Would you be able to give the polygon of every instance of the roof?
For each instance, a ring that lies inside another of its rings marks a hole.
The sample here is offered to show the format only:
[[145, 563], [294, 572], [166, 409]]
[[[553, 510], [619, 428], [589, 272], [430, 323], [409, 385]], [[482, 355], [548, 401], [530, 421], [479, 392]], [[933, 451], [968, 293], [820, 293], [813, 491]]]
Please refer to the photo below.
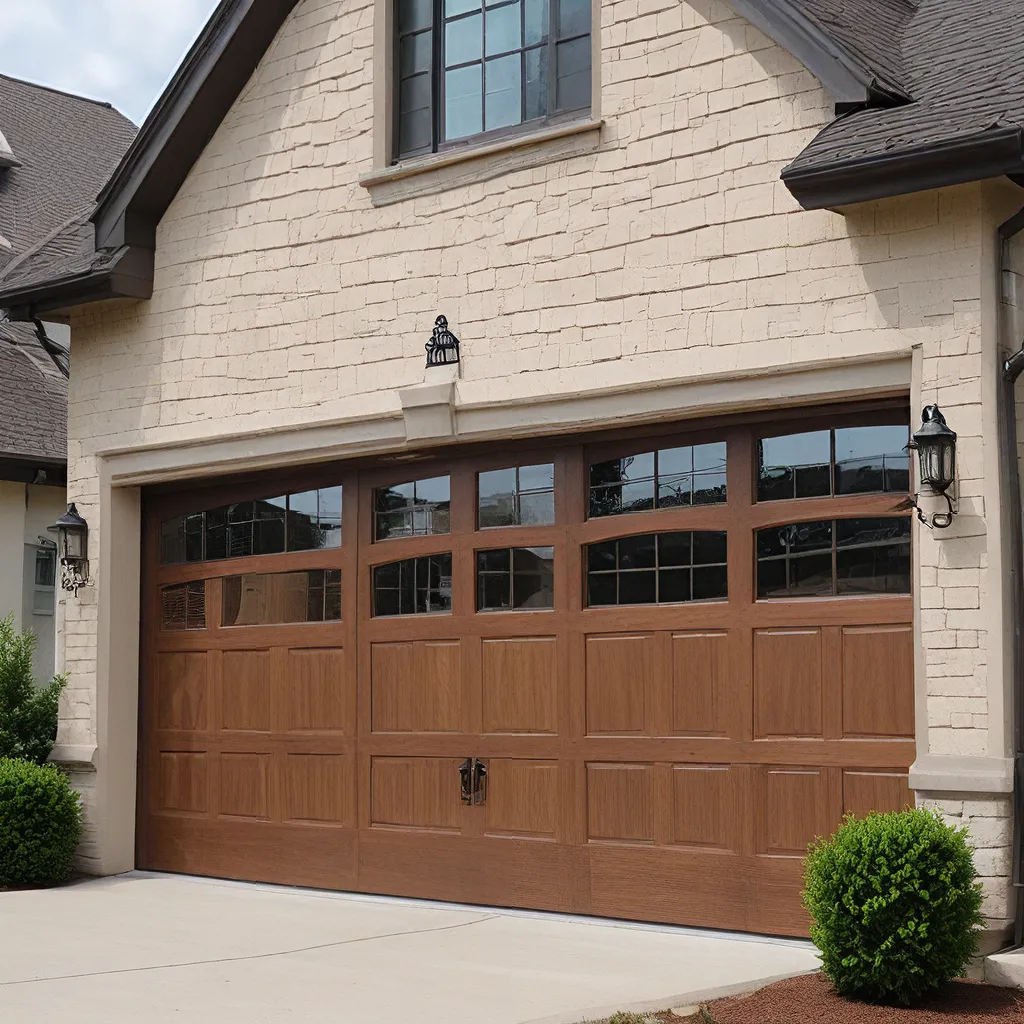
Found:
[[[91, 266], [95, 259], [89, 216], [97, 195], [135, 135], [135, 126], [108, 104], [0, 75], [0, 278], [23, 286], [53, 275], [54, 270]], [[39, 342], [34, 324], [0, 320], [0, 379], [3, 383], [0, 405], [0, 460], [48, 464], [66, 462], [67, 382]]]
[[[1020, 5], [1003, 0], [727, 0], [735, 10], [800, 59], [834, 97], [837, 115], [782, 172], [783, 181], [805, 208], [831, 207], [1007, 174], [1024, 184], [1024, 18], [1018, 17]], [[298, 0], [222, 0], [102, 190], [89, 218], [96, 231], [91, 255], [84, 206], [77, 205], [53, 221], [49, 235], [0, 274], [0, 306], [20, 316], [115, 296], [146, 298], [151, 296], [156, 227], [193, 166], [296, 4]]]

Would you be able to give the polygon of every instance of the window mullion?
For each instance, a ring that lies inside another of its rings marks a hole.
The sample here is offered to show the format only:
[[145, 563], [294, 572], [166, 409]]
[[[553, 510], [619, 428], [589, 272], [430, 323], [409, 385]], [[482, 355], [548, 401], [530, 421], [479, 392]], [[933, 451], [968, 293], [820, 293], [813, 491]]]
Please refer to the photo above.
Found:
[[443, 43], [444, 21], [443, 0], [433, 0], [431, 95], [431, 116], [432, 152], [437, 152], [442, 138], [444, 93]]
[[557, 71], [556, 63], [557, 55], [557, 49], [556, 42], [560, 0], [549, 0], [549, 28], [547, 46], [547, 102], [546, 113], [549, 117], [555, 112]]

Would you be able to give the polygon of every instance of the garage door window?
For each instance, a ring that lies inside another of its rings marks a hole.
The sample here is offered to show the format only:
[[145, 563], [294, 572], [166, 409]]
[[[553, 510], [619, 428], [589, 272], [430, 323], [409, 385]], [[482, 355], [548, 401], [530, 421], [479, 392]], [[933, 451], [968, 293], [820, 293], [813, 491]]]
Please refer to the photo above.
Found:
[[201, 630], [206, 628], [205, 597], [205, 581], [200, 580], [164, 587], [161, 592], [161, 628], [170, 631]]
[[727, 500], [726, 475], [726, 442], [668, 448], [595, 463], [590, 466], [589, 497], [589, 514], [591, 518], [671, 507], [721, 503]]
[[839, 428], [760, 438], [758, 442], [758, 473], [757, 496], [759, 501], [871, 493], [904, 492], [909, 491], [909, 458], [906, 446], [909, 440], [909, 427], [905, 424]]
[[590, 545], [587, 550], [588, 584], [588, 602], [590, 606], [654, 604], [726, 599], [728, 595], [727, 576], [727, 534], [723, 531], [693, 531], [633, 536]]
[[321, 569], [295, 572], [249, 574], [225, 577], [222, 582], [222, 625], [236, 626], [333, 621], [341, 620], [341, 570], [325, 570]]
[[448, 534], [450, 530], [450, 476], [445, 476], [407, 482], [376, 490], [374, 498], [375, 516], [375, 540], [380, 539]]
[[478, 476], [478, 521], [480, 529], [519, 525], [549, 525], [554, 523], [554, 464], [541, 464], [481, 472]]
[[374, 616], [385, 616], [450, 612], [452, 605], [452, 553], [443, 553], [379, 565], [373, 568]]
[[867, 518], [796, 523], [757, 531], [757, 585], [759, 598], [787, 598], [879, 594], [910, 594], [910, 520], [906, 518]]
[[481, 611], [548, 609], [553, 607], [553, 581], [554, 549], [550, 547], [492, 549], [477, 553], [477, 608]]
[[335, 548], [341, 545], [342, 487], [330, 487], [234, 503], [165, 520], [161, 525], [161, 564], [178, 564], [245, 556]]

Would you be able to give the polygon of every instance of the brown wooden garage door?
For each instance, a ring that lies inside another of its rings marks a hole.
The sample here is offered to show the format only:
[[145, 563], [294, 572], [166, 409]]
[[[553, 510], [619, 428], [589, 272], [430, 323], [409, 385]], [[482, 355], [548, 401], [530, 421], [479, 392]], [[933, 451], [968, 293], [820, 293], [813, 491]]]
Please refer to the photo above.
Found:
[[914, 756], [909, 518], [893, 510], [907, 490], [907, 408], [900, 404], [663, 427], [658, 430], [327, 466], [146, 496], [144, 640], [138, 861], [142, 868], [788, 934], [806, 931], [799, 899], [801, 857], [810, 838], [832, 831], [845, 811], [900, 808], [910, 799], [906, 772]]

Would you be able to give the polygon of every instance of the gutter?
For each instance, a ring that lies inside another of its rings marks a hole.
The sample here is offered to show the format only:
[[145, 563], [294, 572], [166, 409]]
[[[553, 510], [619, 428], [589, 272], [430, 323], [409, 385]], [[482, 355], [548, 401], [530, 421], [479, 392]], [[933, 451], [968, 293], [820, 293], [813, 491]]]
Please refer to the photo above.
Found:
[[782, 170], [781, 179], [805, 210], [832, 208], [1007, 175], [1024, 174], [1024, 131], [1018, 125], [991, 129], [964, 137], [851, 160], [841, 160], [805, 167], [798, 160]]
[[[1001, 372], [1001, 386], [997, 391], [998, 400], [999, 442], [1006, 501], [1011, 521], [1009, 533], [1012, 625], [1011, 651], [1014, 728], [1014, 755], [1012, 878], [1016, 898], [1013, 948], [1024, 945], [1024, 826], [1024, 632], [1021, 625], [1024, 612], [1024, 508], [1022, 504], [1017, 446], [1015, 383], [1024, 371], [1024, 339], [1022, 348], [1003, 361]], [[1006, 273], [1005, 263], [1006, 243], [1024, 229], [1024, 209], [999, 226], [1000, 307], [1004, 305]]]

